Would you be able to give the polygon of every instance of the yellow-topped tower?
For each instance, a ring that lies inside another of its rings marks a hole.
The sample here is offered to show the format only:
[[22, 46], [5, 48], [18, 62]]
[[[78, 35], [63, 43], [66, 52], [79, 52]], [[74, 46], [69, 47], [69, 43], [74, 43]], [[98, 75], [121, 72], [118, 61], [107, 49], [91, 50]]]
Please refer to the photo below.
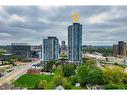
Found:
[[80, 18], [80, 14], [76, 12], [74, 13], [73, 13], [71, 17], [72, 17], [73, 21], [74, 22], [78, 22], [79, 18]]

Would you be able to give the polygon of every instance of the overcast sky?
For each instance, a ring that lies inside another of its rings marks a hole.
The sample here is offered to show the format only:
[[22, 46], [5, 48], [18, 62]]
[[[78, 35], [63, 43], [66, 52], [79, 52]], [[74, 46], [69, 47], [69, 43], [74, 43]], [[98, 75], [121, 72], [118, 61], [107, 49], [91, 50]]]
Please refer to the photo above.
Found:
[[79, 21], [83, 26], [83, 45], [111, 45], [115, 43], [120, 40], [127, 41], [127, 6], [56, 6], [58, 7], [52, 6], [0, 6], [0, 44], [9, 44], [13, 42], [20, 42], [32, 44], [38, 44], [38, 45], [42, 43], [42, 39], [47, 37], [48, 36], [56, 36], [60, 41], [64, 40], [67, 41], [67, 33], [68, 35], [67, 28], [68, 26], [73, 23], [72, 19], [71, 17], [72, 13], [76, 12], [80, 13], [81, 16]]

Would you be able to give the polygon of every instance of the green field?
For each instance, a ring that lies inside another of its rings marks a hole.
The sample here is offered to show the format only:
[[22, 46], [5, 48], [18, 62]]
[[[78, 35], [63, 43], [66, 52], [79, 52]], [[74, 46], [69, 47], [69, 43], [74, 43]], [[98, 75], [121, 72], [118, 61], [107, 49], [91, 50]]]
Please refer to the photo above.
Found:
[[25, 74], [19, 78], [15, 81], [14, 80], [14, 85], [17, 87], [30, 88], [28, 89], [32, 88], [30, 89], [34, 88], [37, 83], [41, 80], [47, 80], [47, 82], [51, 81], [53, 77], [53, 75], [47, 75], [33, 74]]

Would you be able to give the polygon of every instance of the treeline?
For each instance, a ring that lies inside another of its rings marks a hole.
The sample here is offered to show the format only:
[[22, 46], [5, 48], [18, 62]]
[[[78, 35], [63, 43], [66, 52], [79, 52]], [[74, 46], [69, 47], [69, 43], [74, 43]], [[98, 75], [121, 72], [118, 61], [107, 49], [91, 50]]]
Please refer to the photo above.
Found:
[[112, 55], [113, 51], [113, 49], [111, 48], [87, 48], [83, 49], [84, 54], [85, 53], [87, 52], [91, 53], [96, 52], [100, 53], [104, 56], [106, 56], [104, 57]]

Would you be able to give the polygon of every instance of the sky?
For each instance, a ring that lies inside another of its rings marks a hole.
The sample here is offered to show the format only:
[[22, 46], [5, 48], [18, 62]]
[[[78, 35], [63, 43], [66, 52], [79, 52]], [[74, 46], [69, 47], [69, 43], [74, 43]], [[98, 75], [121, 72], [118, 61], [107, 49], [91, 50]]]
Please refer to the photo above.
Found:
[[0, 6], [0, 45], [8, 45], [12, 43], [26, 43], [34, 45], [38, 45], [42, 44], [42, 40], [47, 37], [50, 36], [56, 36], [59, 40], [60, 43], [63, 39], [67, 43], [68, 36], [67, 27], [73, 23], [71, 16], [73, 13], [77, 12], [80, 14], [80, 18], [78, 22], [82, 24], [83, 26], [82, 34], [83, 42], [82, 40], [83, 45], [87, 45], [106, 46], [112, 46], [112, 44], [116, 44], [119, 40], [127, 41], [127, 14], [126, 9], [127, 11], [127, 6]]

